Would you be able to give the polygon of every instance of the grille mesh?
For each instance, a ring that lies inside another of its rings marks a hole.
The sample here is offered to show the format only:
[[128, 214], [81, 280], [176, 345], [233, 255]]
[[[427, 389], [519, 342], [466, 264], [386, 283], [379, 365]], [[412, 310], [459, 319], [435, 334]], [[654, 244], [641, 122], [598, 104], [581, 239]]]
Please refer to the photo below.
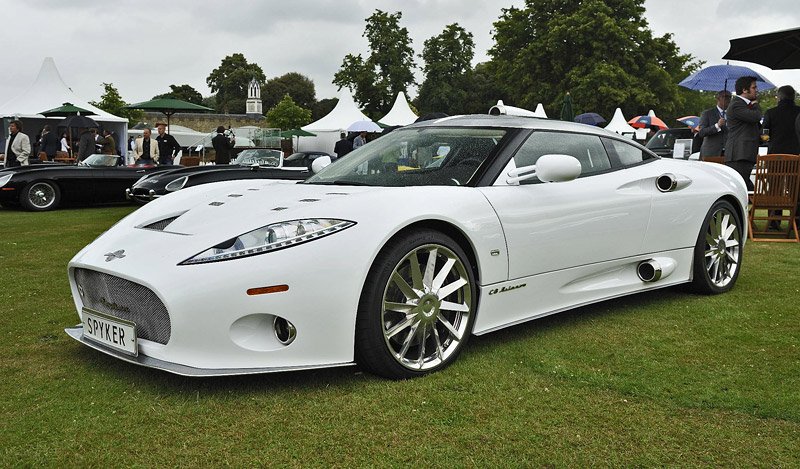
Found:
[[110, 316], [132, 321], [137, 325], [137, 337], [165, 345], [169, 341], [171, 333], [171, 324], [168, 312], [165, 306], [153, 291], [142, 285], [111, 275], [87, 269], [76, 268], [74, 274], [84, 306]]

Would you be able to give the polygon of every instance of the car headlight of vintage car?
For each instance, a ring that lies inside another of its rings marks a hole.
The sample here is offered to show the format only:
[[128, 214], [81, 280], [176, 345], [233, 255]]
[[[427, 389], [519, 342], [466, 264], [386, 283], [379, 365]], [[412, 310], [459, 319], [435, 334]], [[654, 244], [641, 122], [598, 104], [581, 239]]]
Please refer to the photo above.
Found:
[[271, 224], [257, 229], [228, 240], [210, 248], [180, 263], [180, 265], [187, 265], [220, 261], [233, 259], [261, 254], [290, 247], [318, 239], [343, 230], [355, 225], [355, 222], [345, 220], [316, 218], [287, 221]]
[[6, 185], [11, 179], [13, 175], [14, 174], [10, 174], [0, 177], [0, 187], [2, 187]]
[[177, 191], [183, 188], [186, 184], [188, 180], [188, 176], [184, 176], [179, 178], [172, 181], [165, 186], [165, 189], [170, 192]]

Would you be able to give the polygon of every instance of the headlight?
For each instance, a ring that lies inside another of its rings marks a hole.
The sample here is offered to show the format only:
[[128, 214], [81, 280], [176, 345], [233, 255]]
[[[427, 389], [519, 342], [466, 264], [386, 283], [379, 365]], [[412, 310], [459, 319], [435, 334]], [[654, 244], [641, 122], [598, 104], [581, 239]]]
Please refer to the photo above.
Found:
[[13, 175], [14, 174], [10, 174], [0, 177], [0, 187], [2, 187], [6, 185], [10, 180]]
[[179, 190], [183, 188], [188, 180], [188, 176], [183, 176], [169, 183], [165, 187], [165, 189], [170, 192]]
[[334, 219], [303, 219], [276, 223], [262, 227], [221, 243], [180, 263], [180, 265], [187, 265], [227, 260], [265, 253], [293, 246], [317, 239], [343, 230], [357, 224], [351, 221]]

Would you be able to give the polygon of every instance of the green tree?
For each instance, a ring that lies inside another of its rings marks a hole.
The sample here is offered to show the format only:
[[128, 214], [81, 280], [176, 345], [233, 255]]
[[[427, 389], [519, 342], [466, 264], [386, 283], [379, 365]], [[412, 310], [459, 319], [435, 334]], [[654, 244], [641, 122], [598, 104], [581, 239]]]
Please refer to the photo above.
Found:
[[263, 85], [266, 78], [260, 66], [254, 63], [248, 63], [243, 54], [235, 53], [222, 59], [220, 66], [213, 70], [206, 80], [212, 92], [216, 94], [217, 110], [226, 113], [244, 113], [249, 83], [254, 78]]
[[312, 119], [317, 120], [325, 116], [331, 112], [335, 107], [338, 103], [338, 98], [326, 98], [315, 102], [312, 108]]
[[644, 16], [643, 0], [526, 0], [525, 9], [505, 8], [495, 25], [495, 44], [489, 51], [498, 79], [505, 84], [511, 105], [532, 109], [541, 101], [548, 109], [559, 109], [565, 92], [569, 91], [573, 97], [576, 113], [591, 111], [610, 117], [617, 106], [628, 116], [645, 113], [652, 108], [664, 116], [672, 116], [682, 111], [683, 99], [676, 84], [699, 66], [690, 54], [681, 54], [670, 34], [655, 38]]
[[474, 56], [474, 46], [473, 35], [458, 24], [454, 23], [447, 26], [442, 33], [425, 41], [423, 52], [420, 56], [424, 62], [423, 70], [424, 80], [419, 89], [417, 101], [421, 113], [434, 112], [444, 112], [450, 114], [459, 113], [466, 101], [467, 95], [467, 80], [472, 69], [471, 62]]
[[287, 93], [280, 102], [266, 113], [266, 118], [271, 126], [286, 130], [298, 128], [311, 122], [312, 112], [297, 105]]
[[373, 14], [365, 20], [367, 24], [363, 36], [367, 38], [370, 46], [370, 55], [365, 59], [360, 55], [346, 54], [339, 71], [334, 75], [333, 83], [341, 87], [347, 86], [354, 94], [354, 98], [372, 118], [379, 118], [390, 110], [396, 96], [401, 91], [406, 92], [408, 86], [414, 83], [413, 71], [416, 66], [414, 60], [414, 52], [411, 46], [412, 41], [407, 29], [398, 25], [403, 14], [399, 12], [391, 14], [376, 9]]
[[279, 103], [283, 96], [288, 94], [298, 106], [308, 109], [312, 108], [316, 101], [315, 87], [313, 81], [309, 78], [297, 72], [291, 72], [278, 77], [268, 80], [261, 90], [261, 95], [264, 109], [270, 109]]
[[127, 109], [123, 108], [128, 105], [122, 98], [118, 90], [114, 87], [113, 83], [102, 83], [105, 92], [100, 96], [100, 100], [89, 103], [113, 115], [120, 117], [127, 118], [130, 126], [134, 125], [143, 120], [144, 114], [142, 110]]
[[164, 98], [177, 99], [200, 105], [203, 103], [203, 98], [200, 92], [199, 92], [188, 84], [178, 85], [170, 84], [171, 91], [160, 95], [154, 96], [153, 99], [159, 99]]

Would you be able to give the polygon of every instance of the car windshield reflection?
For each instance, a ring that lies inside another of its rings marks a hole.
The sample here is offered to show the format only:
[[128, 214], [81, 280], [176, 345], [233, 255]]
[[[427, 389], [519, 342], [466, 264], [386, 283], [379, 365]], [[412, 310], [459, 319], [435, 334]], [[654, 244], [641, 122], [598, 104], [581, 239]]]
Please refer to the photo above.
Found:
[[234, 163], [238, 165], [247, 166], [258, 165], [264, 167], [280, 167], [282, 152], [278, 150], [266, 149], [246, 149], [239, 153]]
[[118, 165], [120, 156], [115, 155], [99, 154], [93, 154], [88, 157], [78, 164], [84, 166], [97, 167], [114, 167]]
[[508, 131], [504, 129], [460, 128], [427, 127], [396, 130], [353, 151], [304, 182], [310, 184], [388, 186], [399, 187], [437, 185], [466, 185], [480, 168], [494, 153]]

